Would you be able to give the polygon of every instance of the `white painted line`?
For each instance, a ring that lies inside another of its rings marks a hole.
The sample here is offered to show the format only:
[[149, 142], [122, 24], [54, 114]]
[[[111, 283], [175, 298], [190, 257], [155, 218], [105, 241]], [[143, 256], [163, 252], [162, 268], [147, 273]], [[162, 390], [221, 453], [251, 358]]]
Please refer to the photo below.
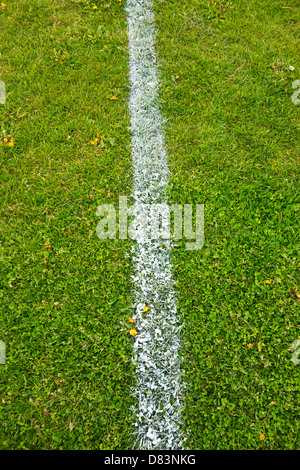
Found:
[[[133, 282], [136, 307], [136, 322], [138, 334], [133, 345], [137, 385], [134, 393], [137, 399], [137, 407], [134, 411], [136, 416], [136, 424], [137, 446], [141, 449], [177, 450], [183, 448], [183, 441], [181, 429], [181, 415], [183, 386], [181, 378], [180, 341], [180, 331], [182, 327], [176, 307], [176, 300], [172, 277], [172, 266], [170, 258], [171, 240], [145, 239], [143, 231], [139, 227], [139, 221], [143, 227], [144, 217], [151, 223], [153, 210], [136, 216], [138, 238], [132, 248], [134, 268]], [[134, 198], [136, 202], [144, 204], [166, 203], [166, 191], [169, 181], [168, 163], [163, 141], [163, 129], [164, 121], [160, 113], [158, 95], [159, 80], [156, 66], [154, 18], [151, 0], [127, 0], [126, 9], [128, 24], [130, 79], [131, 88], [129, 105], [131, 118], [132, 152], [134, 175]], [[150, 309], [143, 313], [145, 305]]]

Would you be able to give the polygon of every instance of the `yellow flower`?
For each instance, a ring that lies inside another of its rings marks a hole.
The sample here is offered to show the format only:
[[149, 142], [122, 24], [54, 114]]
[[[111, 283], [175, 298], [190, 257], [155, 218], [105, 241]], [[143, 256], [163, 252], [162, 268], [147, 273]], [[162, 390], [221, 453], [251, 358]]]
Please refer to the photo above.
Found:
[[91, 7], [93, 8], [91, 9], [96, 10], [97, 8], [97, 6], [95, 5]]
[[7, 143], [8, 142], [8, 138], [6, 137], [4, 137], [3, 140], [3, 142]]
[[265, 440], [265, 438], [264, 434], [261, 433], [260, 436], [260, 440]]
[[137, 335], [137, 333], [135, 329], [130, 329], [130, 334], [133, 336]]
[[135, 323], [133, 319], [130, 317], [129, 316], [128, 322], [133, 323]]
[[266, 285], [267, 284], [271, 284], [273, 282], [272, 279], [267, 279], [269, 280], [265, 280]]
[[11, 149], [14, 145], [14, 140], [11, 140], [8, 144], [8, 145]]
[[1, 6], [3, 9], [7, 7], [6, 6], [4, 3], [1, 3]]
[[150, 307], [145, 306], [143, 310], [143, 312], [148, 312], [149, 308]]
[[253, 346], [250, 342], [248, 345], [247, 343], [247, 348], [249, 349], [253, 348]]

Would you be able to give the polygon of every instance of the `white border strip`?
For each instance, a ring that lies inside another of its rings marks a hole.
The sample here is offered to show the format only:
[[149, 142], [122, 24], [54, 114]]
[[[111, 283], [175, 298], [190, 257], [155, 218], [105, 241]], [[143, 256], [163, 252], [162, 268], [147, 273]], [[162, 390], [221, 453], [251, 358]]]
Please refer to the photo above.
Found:
[[[133, 282], [136, 307], [136, 322], [138, 334], [135, 338], [133, 359], [136, 366], [137, 389], [133, 390], [138, 402], [135, 408], [137, 444], [140, 449], [178, 450], [182, 449], [183, 441], [181, 430], [181, 415], [183, 386], [181, 382], [181, 361], [179, 356], [181, 327], [176, 308], [176, 302], [172, 277], [172, 266], [170, 258], [171, 244], [170, 240], [144, 239], [142, 231], [145, 214], [145, 210], [141, 215], [137, 214], [135, 219], [137, 227], [137, 239], [132, 248], [134, 268]], [[154, 27], [154, 15], [152, 9], [152, 0], [127, 0], [126, 9], [128, 25], [130, 77], [131, 90], [129, 104], [131, 117], [132, 151], [134, 175], [134, 198], [137, 203], [148, 204], [164, 203], [166, 199], [166, 191], [169, 180], [167, 157], [163, 143], [163, 122], [158, 103], [158, 81], [154, 43], [155, 32]], [[148, 222], [153, 215], [149, 212], [146, 216]], [[145, 306], [149, 307], [148, 312], [142, 312]]]

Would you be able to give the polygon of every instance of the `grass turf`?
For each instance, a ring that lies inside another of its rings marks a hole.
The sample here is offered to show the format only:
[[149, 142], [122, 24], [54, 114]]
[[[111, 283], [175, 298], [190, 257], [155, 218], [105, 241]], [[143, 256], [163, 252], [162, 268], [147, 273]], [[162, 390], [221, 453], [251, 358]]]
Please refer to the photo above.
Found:
[[[1, 174], [1, 339], [6, 342], [7, 364], [0, 366], [1, 399], [0, 449], [123, 449], [131, 445], [130, 410], [131, 402], [130, 389], [134, 376], [131, 363], [131, 342], [120, 322], [130, 314], [129, 266], [124, 254], [128, 251], [128, 242], [116, 240], [99, 241], [95, 231], [97, 225], [96, 208], [101, 203], [118, 203], [118, 196], [130, 194], [131, 183], [131, 164], [128, 133], [127, 86], [128, 68], [126, 18], [121, 4], [116, 0], [94, 10], [92, 1], [73, 1], [21, 0], [17, 2], [7, 1], [5, 9], [0, 10], [1, 40], [0, 79], [6, 83], [7, 103], [0, 107], [1, 130], [14, 137], [15, 145], [11, 149], [6, 142], [0, 145]], [[99, 145], [91, 144], [98, 135]]]
[[227, 2], [190, 0], [186, 1], [157, 1], [155, 5], [162, 78], [161, 98], [168, 123], [166, 130], [168, 151], [173, 178], [171, 203], [205, 203], [205, 243], [202, 251], [184, 251], [185, 241], [179, 242], [174, 255], [180, 310], [185, 323], [183, 356], [186, 380], [189, 388], [185, 401], [185, 423], [190, 432], [187, 443], [190, 449], [299, 449], [299, 367], [291, 362], [291, 345], [299, 335], [299, 303], [295, 298], [299, 289], [299, 108], [291, 101], [293, 81], [300, 77], [299, 45], [299, 2], [267, 1], [258, 4], [255, 0]]
[[[134, 377], [131, 361], [131, 343], [119, 321], [128, 316], [130, 303], [129, 267], [125, 260], [129, 242], [111, 240], [100, 243], [95, 234], [97, 205], [107, 202], [117, 204], [119, 195], [131, 194], [131, 165], [129, 145], [127, 27], [122, 2], [21, 0], [0, 8], [1, 42], [0, 77], [7, 85], [7, 104], [0, 106], [1, 129], [15, 139], [15, 145], [1, 144], [1, 339], [7, 343], [7, 365], [0, 365], [0, 449], [131, 449], [130, 389]], [[300, 79], [298, 1], [231, 1], [154, 1], [158, 34], [157, 43], [162, 81], [161, 96], [163, 113], [167, 117], [166, 140], [173, 180], [171, 203], [205, 203], [205, 247], [199, 252], [185, 252], [183, 240], [174, 254], [180, 311], [184, 320], [184, 370], [189, 389], [185, 399], [185, 425], [190, 431], [187, 445], [192, 449], [299, 449], [299, 367], [291, 362], [290, 344], [299, 336], [297, 290], [299, 286], [299, 108], [291, 102], [293, 80]], [[91, 145], [98, 133], [99, 145]]]

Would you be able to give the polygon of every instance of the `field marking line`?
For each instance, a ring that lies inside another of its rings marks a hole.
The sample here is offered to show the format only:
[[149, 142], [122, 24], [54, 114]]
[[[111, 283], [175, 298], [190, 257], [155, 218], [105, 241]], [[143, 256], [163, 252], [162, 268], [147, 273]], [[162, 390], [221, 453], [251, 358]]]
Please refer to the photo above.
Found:
[[[135, 216], [137, 238], [131, 247], [134, 271], [132, 276], [136, 314], [135, 319], [138, 333], [135, 337], [133, 348], [133, 359], [136, 369], [136, 377], [137, 385], [133, 392], [137, 403], [133, 410], [136, 417], [135, 430], [137, 444], [140, 449], [178, 450], [183, 448], [182, 425], [182, 397], [184, 386], [182, 382], [180, 350], [182, 325], [177, 311], [171, 259], [172, 241], [159, 239], [159, 234], [152, 233], [152, 239], [145, 239], [142, 228], [145, 217], [150, 225], [154, 224], [153, 211], [144, 210]], [[164, 147], [163, 130], [165, 122], [160, 112], [158, 95], [159, 79], [156, 65], [154, 15], [152, 8], [152, 0], [127, 0], [125, 8], [127, 14], [128, 34], [130, 94], [129, 101], [134, 188], [133, 197], [136, 203], [147, 205], [165, 203], [167, 199], [167, 190], [170, 177], [166, 152]]]

